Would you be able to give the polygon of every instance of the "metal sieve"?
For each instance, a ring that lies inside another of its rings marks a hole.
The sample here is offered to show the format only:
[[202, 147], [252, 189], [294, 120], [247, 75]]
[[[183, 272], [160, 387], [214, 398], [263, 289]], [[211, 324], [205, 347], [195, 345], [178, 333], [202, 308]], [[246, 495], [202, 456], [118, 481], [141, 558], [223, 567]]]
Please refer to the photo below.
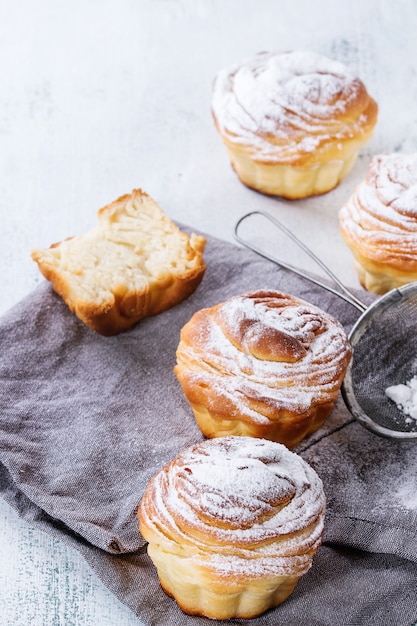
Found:
[[[417, 282], [393, 289], [368, 306], [359, 300], [330, 270], [318, 257], [283, 224], [268, 213], [261, 211], [252, 211], [239, 219], [235, 227], [235, 237], [238, 242], [261, 256], [327, 290], [355, 307], [361, 314], [348, 335], [352, 348], [352, 358], [346, 373], [341, 390], [346, 406], [359, 423], [370, 431], [384, 437], [405, 441], [417, 441], [417, 421], [407, 417], [385, 393], [385, 388], [410, 380], [417, 372]], [[239, 235], [239, 229], [243, 222], [256, 215], [270, 221], [308, 255], [330, 278], [338, 286], [337, 290], [291, 265], [277, 258]]]

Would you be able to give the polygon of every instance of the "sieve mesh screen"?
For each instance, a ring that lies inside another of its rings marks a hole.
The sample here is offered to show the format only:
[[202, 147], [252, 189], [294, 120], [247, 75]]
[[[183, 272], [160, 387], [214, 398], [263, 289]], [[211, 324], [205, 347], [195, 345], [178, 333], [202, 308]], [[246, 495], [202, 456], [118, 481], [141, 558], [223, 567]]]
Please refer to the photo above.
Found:
[[353, 334], [351, 339], [353, 348], [350, 385], [357, 402], [365, 414], [373, 421], [390, 430], [406, 432], [417, 432], [417, 421], [404, 414], [393, 401], [386, 396], [385, 390], [388, 386], [405, 383], [417, 374], [417, 293], [409, 297], [404, 297], [394, 302], [375, 310], [369, 317], [365, 326], [365, 331], [361, 329], [357, 336]]

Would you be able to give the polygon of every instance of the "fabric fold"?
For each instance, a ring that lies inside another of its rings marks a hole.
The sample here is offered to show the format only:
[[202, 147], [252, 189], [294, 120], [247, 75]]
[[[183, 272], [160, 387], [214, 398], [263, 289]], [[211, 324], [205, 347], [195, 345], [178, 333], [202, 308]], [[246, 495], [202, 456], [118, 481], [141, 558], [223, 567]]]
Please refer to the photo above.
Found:
[[[103, 582], [147, 624], [209, 624], [213, 621], [182, 616], [175, 604], [160, 589], [137, 526], [136, 509], [150, 477], [182, 449], [203, 438], [173, 373], [180, 329], [198, 309], [215, 305], [231, 296], [257, 289], [277, 289], [305, 299], [333, 315], [349, 330], [359, 315], [356, 309], [334, 295], [248, 251], [207, 236], [206, 274], [200, 287], [188, 300], [156, 317], [143, 320], [135, 328], [112, 338], [101, 337], [82, 325], [45, 281], [0, 319], [0, 485], [2, 496], [29, 522], [62, 539], [80, 551]], [[353, 607], [348, 621], [339, 620], [340, 599], [330, 584], [336, 572], [342, 572], [343, 584], [369, 589], [369, 594], [360, 594], [361, 609], [369, 614], [369, 624], [379, 624], [380, 610], [374, 608], [369, 574], [372, 570], [372, 584], [384, 585], [392, 601], [402, 603], [392, 623], [405, 624], [416, 616], [417, 542], [414, 530], [417, 522], [417, 477], [415, 445], [382, 439], [364, 430], [349, 414], [340, 396], [325, 426], [294, 448], [322, 477], [328, 502], [324, 542], [309, 573], [291, 598], [278, 609], [256, 620], [253, 624], [275, 624], [277, 613], [286, 624], [355, 624], [358, 607]], [[397, 570], [403, 586], [399, 589], [393, 574], [381, 570], [381, 562]], [[351, 558], [349, 550], [358, 551], [358, 559]]]

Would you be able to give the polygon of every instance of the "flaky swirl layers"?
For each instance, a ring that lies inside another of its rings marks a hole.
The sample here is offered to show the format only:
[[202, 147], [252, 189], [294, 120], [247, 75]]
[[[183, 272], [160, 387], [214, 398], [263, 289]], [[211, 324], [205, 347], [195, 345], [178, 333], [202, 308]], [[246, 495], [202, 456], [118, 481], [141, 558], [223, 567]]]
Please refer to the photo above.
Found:
[[281, 195], [288, 198], [301, 198], [325, 192], [336, 186], [352, 167], [359, 149], [370, 139], [377, 117], [377, 104], [369, 95], [363, 83], [342, 64], [312, 52], [296, 51], [279, 54], [261, 53], [245, 63], [224, 69], [216, 76], [213, 87], [212, 110], [215, 124], [226, 146], [233, 166], [242, 182], [251, 187], [268, 194]]
[[378, 155], [371, 159], [366, 178], [357, 188], [349, 200], [339, 213], [341, 234], [354, 255], [356, 267], [361, 284], [368, 290], [378, 294], [382, 294], [394, 288], [417, 280], [417, 153], [411, 154], [394, 153]]
[[291, 447], [319, 428], [332, 410], [351, 355], [351, 349], [345, 331], [338, 321], [318, 308], [291, 295], [276, 291], [255, 291], [233, 297], [221, 304], [196, 312], [182, 330], [174, 371], [192, 408], [202, 433], [210, 438], [228, 435], [245, 435], [270, 439]]
[[202, 442], [186, 449], [152, 478], [139, 505], [138, 516], [142, 535], [149, 543], [147, 552], [157, 568], [160, 583], [185, 612], [220, 619], [253, 617], [284, 601], [292, 591], [297, 581], [311, 566], [313, 557], [321, 542], [325, 510], [325, 499], [321, 481], [313, 469], [300, 457], [281, 445], [270, 441], [243, 437], [226, 437]]

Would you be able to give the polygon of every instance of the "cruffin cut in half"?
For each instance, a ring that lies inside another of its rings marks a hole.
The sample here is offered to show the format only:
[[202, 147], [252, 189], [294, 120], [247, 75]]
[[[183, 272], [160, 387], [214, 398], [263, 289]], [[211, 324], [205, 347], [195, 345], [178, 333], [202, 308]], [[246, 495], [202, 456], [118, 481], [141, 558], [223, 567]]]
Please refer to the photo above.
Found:
[[123, 196], [98, 211], [98, 224], [88, 232], [65, 240], [46, 249], [33, 249], [32, 256], [41, 272], [75, 315], [91, 329], [105, 336], [115, 335], [130, 328], [144, 317], [156, 315], [178, 304], [192, 294], [201, 282], [205, 269], [203, 257], [205, 238], [201, 235], [185, 233], [168, 217], [151, 197], [140, 189], [135, 189], [132, 193]]

